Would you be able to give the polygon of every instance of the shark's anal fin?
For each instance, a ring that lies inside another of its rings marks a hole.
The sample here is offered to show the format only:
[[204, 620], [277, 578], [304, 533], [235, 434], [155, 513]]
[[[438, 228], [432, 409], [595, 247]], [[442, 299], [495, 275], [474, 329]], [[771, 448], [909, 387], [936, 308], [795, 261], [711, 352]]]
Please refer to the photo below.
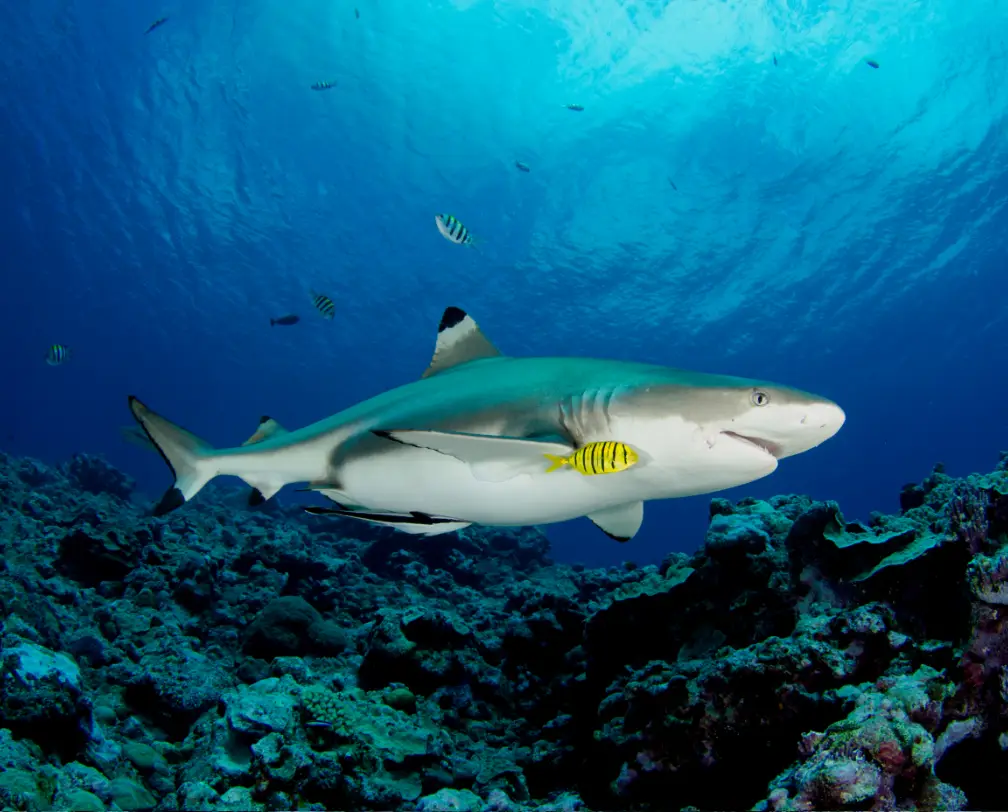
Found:
[[466, 527], [471, 523], [447, 517], [439, 517], [417, 511], [406, 513], [389, 513], [317, 507], [307, 507], [306, 512], [315, 515], [326, 515], [357, 519], [376, 525], [388, 527], [416, 535], [437, 535], [452, 532]]
[[587, 516], [602, 532], [617, 541], [623, 543], [632, 539], [640, 529], [643, 519], [643, 502], [634, 502], [592, 513]]
[[543, 440], [428, 430], [374, 430], [375, 435], [406, 445], [433, 451], [453, 457], [468, 465], [475, 479], [488, 482], [504, 482], [519, 475], [546, 471], [549, 466], [549, 460], [546, 455], [567, 456], [573, 450], [570, 445]]
[[444, 370], [478, 359], [500, 356], [500, 351], [487, 339], [473, 319], [460, 308], [449, 306], [444, 312], [439, 327], [434, 354], [429, 366], [421, 377], [425, 378]]

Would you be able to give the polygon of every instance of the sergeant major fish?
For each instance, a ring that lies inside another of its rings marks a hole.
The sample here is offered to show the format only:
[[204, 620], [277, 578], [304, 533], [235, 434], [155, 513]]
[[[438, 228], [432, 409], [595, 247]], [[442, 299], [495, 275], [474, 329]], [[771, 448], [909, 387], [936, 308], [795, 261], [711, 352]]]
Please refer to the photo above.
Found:
[[324, 319], [331, 320], [334, 318], [335, 310], [335, 305], [332, 299], [327, 295], [311, 291], [310, 294], [312, 302], [316, 309], [320, 312]]
[[460, 245], [472, 246], [474, 243], [474, 239], [471, 233], [457, 218], [450, 214], [436, 214], [435, 219], [438, 230], [445, 238], [454, 243]]
[[66, 362], [70, 356], [70, 349], [64, 345], [56, 343], [50, 346], [47, 350], [45, 358], [46, 363], [51, 366], [59, 366]]

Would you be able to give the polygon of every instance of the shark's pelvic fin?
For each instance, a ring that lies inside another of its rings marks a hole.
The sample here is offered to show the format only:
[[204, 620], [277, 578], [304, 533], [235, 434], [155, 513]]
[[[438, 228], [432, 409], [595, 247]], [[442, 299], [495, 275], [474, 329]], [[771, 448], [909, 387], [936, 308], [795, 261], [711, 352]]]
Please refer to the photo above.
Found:
[[631, 540], [640, 529], [643, 519], [643, 502], [635, 502], [618, 506], [593, 513], [587, 516], [599, 529], [611, 538], [622, 543]]
[[312, 483], [305, 487], [296, 489], [300, 492], [315, 492], [338, 504], [342, 509], [355, 509], [360, 506], [353, 505], [349, 497], [340, 487], [338, 483]]
[[522, 474], [546, 471], [549, 465], [546, 455], [568, 456], [574, 450], [570, 445], [544, 440], [425, 430], [395, 430], [389, 431], [375, 430], [374, 434], [402, 444], [427, 449], [451, 456], [469, 465], [473, 475], [477, 480], [489, 482], [503, 482]]
[[470, 523], [446, 517], [438, 517], [415, 511], [407, 513], [393, 513], [362, 511], [317, 507], [307, 507], [306, 512], [315, 515], [332, 515], [357, 519], [381, 526], [385, 526], [415, 535], [437, 535], [452, 532], [467, 527]]
[[421, 377], [425, 378], [442, 371], [477, 359], [501, 356], [500, 351], [487, 339], [473, 319], [460, 308], [449, 306], [444, 312], [439, 327], [435, 350], [430, 364]]
[[151, 410], [132, 394], [129, 398], [129, 406], [134, 416], [173, 473], [175, 480], [154, 510], [154, 514], [160, 516], [172, 511], [194, 497], [218, 473], [212, 457], [214, 450], [210, 445], [186, 430], [174, 424]]

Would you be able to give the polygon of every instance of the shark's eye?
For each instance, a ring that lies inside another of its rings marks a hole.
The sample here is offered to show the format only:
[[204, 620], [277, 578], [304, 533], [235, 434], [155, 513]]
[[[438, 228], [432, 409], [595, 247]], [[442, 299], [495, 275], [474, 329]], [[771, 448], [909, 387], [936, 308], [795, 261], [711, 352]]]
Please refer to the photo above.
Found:
[[770, 403], [770, 397], [768, 393], [760, 390], [755, 390], [751, 393], [750, 400], [754, 406], [761, 407]]

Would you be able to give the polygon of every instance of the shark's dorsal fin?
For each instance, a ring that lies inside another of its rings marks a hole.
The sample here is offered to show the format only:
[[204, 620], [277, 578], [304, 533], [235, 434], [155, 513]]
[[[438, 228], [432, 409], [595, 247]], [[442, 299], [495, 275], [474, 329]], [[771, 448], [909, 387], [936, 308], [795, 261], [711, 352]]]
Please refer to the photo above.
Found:
[[500, 352], [485, 336], [476, 323], [465, 311], [453, 306], [445, 308], [439, 327], [435, 350], [430, 365], [421, 377], [425, 378], [447, 369], [478, 359], [501, 356]]

